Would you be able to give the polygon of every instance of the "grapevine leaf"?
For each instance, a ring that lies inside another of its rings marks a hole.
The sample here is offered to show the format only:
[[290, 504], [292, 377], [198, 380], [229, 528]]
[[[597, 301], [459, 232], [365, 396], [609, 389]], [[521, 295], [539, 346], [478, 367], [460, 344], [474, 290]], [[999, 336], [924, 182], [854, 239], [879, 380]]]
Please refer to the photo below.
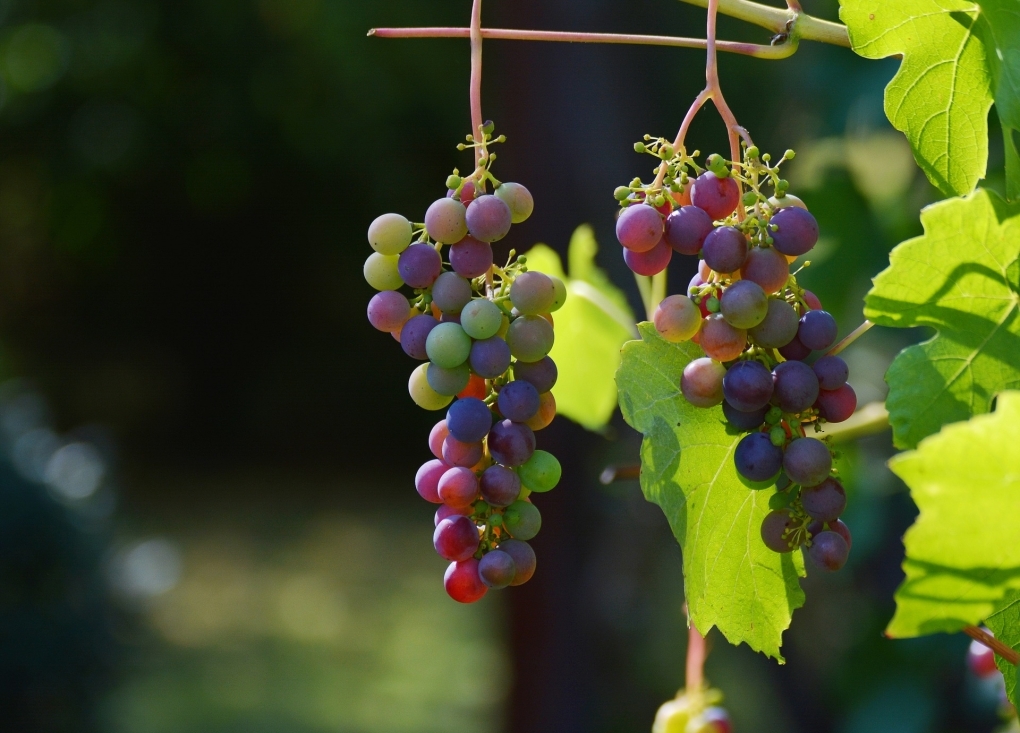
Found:
[[557, 411], [593, 431], [605, 427], [617, 404], [615, 374], [620, 362], [620, 349], [624, 342], [635, 336], [634, 317], [622, 292], [612, 285], [605, 273], [596, 266], [594, 261], [597, 245], [590, 227], [582, 226], [575, 231], [569, 246], [570, 278], [564, 274], [559, 255], [546, 245], [536, 245], [526, 254], [528, 267], [562, 279], [567, 287], [568, 297], [562, 308], [554, 313], [556, 337], [551, 356], [558, 366], [559, 377], [553, 392], [557, 402]]
[[[1007, 595], [1005, 605], [986, 620], [986, 625], [998, 639], [1014, 650], [1020, 652], [1020, 591], [1012, 590]], [[997, 655], [996, 663], [1004, 678], [1006, 691], [1009, 700], [1016, 707], [1020, 708], [1017, 686], [1018, 669], [1016, 665]]]
[[660, 338], [652, 325], [644, 322], [640, 327], [642, 339], [624, 345], [622, 366], [617, 376], [621, 406], [626, 422], [643, 433], [641, 483], [646, 498], [662, 508], [683, 551], [685, 590], [691, 620], [703, 634], [716, 625], [732, 644], [747, 643], [751, 648], [781, 660], [780, 649], [783, 631], [789, 627], [793, 611], [805, 602], [798, 578], [805, 574], [802, 553], [777, 554], [764, 546], [760, 534], [761, 522], [769, 511], [768, 502], [775, 489], [753, 492], [738, 480], [732, 454], [741, 436], [728, 431], [720, 408], [696, 409], [680, 396], [679, 385], [683, 368], [693, 359], [704, 355], [694, 343], [671, 344]]
[[886, 632], [893, 637], [907, 637], [940, 632], [952, 632], [977, 624], [1001, 607], [1009, 589], [1020, 589], [1020, 544], [1012, 540], [1020, 535], [1020, 451], [1020, 391], [1000, 393], [995, 413], [973, 417], [968, 421], [945, 426], [941, 432], [922, 441], [917, 450], [903, 453], [890, 460], [890, 468], [907, 483], [921, 514], [905, 536], [906, 557], [903, 565], [906, 577], [896, 593], [897, 610]]
[[865, 316], [877, 324], [898, 327], [929, 326], [938, 330], [929, 341], [905, 349], [894, 361], [886, 376], [890, 389], [887, 402], [896, 446], [909, 449], [945, 424], [989, 411], [993, 395], [1002, 390], [1020, 386], [1020, 299], [1018, 281], [1020, 246], [1020, 205], [1008, 205], [995, 194], [981, 189], [968, 197], [940, 202], [922, 211], [921, 219], [926, 234], [899, 244], [890, 254], [890, 266], [876, 277], [866, 300]]
[[979, 5], [969, 0], [843, 0], [840, 17], [847, 26], [852, 47], [859, 55], [874, 59], [902, 54], [903, 62], [885, 90], [885, 112], [893, 126], [907, 136], [919, 164], [933, 184], [948, 195], [961, 195], [972, 191], [985, 173], [988, 151], [987, 114], [993, 100], [993, 84], [989, 53], [984, 42], [984, 23]]
[[1015, 0], [977, 0], [983, 15], [982, 29], [986, 47], [994, 50], [987, 54], [991, 67], [995, 104], [1004, 138], [1004, 143], [1007, 185], [1007, 195], [1012, 201], [1020, 197], [1020, 154], [1017, 137], [1020, 132], [1020, 8]]

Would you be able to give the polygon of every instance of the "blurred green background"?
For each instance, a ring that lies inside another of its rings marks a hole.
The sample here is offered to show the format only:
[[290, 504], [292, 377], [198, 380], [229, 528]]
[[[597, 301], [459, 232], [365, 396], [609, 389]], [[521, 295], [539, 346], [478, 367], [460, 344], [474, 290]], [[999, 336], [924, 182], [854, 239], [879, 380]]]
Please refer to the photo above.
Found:
[[[433, 416], [414, 408], [404, 388], [411, 365], [393, 340], [372, 330], [363, 315], [370, 291], [361, 276], [366, 226], [377, 214], [395, 209], [415, 219], [442, 192], [446, 174], [469, 159], [453, 147], [467, 131], [468, 44], [458, 40], [384, 40], [364, 35], [373, 26], [466, 24], [470, 0], [0, 0], [0, 375], [0, 705], [3, 731], [138, 733], [610, 733], [648, 730], [656, 707], [682, 684], [685, 640], [680, 553], [663, 518], [632, 482], [603, 487], [595, 480], [606, 463], [635, 461], [639, 439], [618, 417], [602, 436], [559, 420], [540, 437], [563, 461], [566, 480], [542, 502], [545, 530], [535, 541], [540, 566], [534, 581], [464, 608], [445, 598], [442, 562], [431, 550], [432, 512], [412, 490]], [[883, 462], [893, 451], [885, 434], [845, 450], [855, 544], [848, 570], [805, 580], [809, 602], [795, 614], [783, 667], [715, 636], [706, 674], [724, 693], [740, 733], [912, 733], [992, 730], [998, 723], [996, 689], [965, 671], [963, 636], [892, 642], [881, 638], [900, 576], [901, 536], [916, 510]], [[508, 137], [495, 173], [530, 187], [537, 213], [509, 237], [505, 249], [544, 241], [562, 252], [575, 226], [591, 222], [604, 249], [599, 262], [639, 305], [612, 236], [613, 187], [649, 171], [630, 146], [646, 132], [670, 137], [703, 82], [703, 53], [684, 50], [486, 42], [485, 112]], [[897, 62], [866, 62], [844, 49], [805, 44], [792, 59], [776, 62], [723, 57], [720, 70], [732, 107], [764, 151], [798, 150], [789, 179], [820, 220], [823, 238], [802, 278], [849, 331], [861, 322], [861, 298], [894, 244], [919, 232], [918, 210], [937, 198], [882, 115], [882, 90]], [[704, 11], [669, 0], [487, 0], [484, 21], [489, 26], [703, 35]], [[922, 335], [873, 330], [846, 354], [861, 403], [884, 398], [883, 370], [899, 348]], [[726, 144], [715, 112], [704, 112], [688, 138], [706, 154]], [[722, 36], [765, 42], [766, 33], [722, 18]], [[671, 265], [674, 292], [691, 277], [695, 263]], [[806, 10], [834, 20], [835, 1], [815, 0]], [[992, 131], [992, 169], [1001, 169], [1001, 137]]]

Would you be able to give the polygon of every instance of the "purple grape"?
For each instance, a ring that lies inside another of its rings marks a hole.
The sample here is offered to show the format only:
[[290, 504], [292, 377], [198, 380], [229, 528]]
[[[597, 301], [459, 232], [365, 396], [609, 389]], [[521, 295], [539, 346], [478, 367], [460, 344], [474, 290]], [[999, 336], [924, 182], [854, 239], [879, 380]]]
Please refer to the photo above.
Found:
[[843, 486], [835, 478], [828, 477], [818, 485], [804, 488], [801, 492], [801, 499], [804, 510], [817, 522], [835, 522], [846, 508], [847, 500]]
[[[804, 437], [793, 441], [787, 446], [783, 460], [783, 470], [792, 481], [805, 487], [814, 487], [820, 484], [828, 478], [832, 467], [832, 458], [828, 448], [822, 441], [814, 438]], [[823, 517], [813, 517], [818, 519]]]
[[481, 442], [469, 443], [464, 443], [449, 435], [443, 440], [441, 451], [443, 461], [453, 467], [472, 468], [483, 458], [484, 448]]
[[802, 362], [798, 361], [786, 361], [776, 366], [773, 372], [775, 377], [774, 400], [783, 411], [791, 413], [800, 413], [813, 405], [819, 394], [818, 380], [811, 368]]
[[837, 356], [822, 356], [811, 366], [818, 379], [821, 390], [835, 390], [844, 385], [847, 381], [849, 373], [849, 368], [845, 361]]
[[745, 280], [757, 283], [766, 293], [776, 293], [784, 287], [789, 278], [789, 264], [785, 257], [772, 247], [754, 247], [749, 250], [746, 260], [741, 268], [741, 276]]
[[478, 573], [483, 583], [494, 590], [504, 588], [511, 584], [516, 574], [516, 567], [513, 558], [507, 553], [497, 549], [487, 553], [479, 560]]
[[[803, 255], [813, 248], [818, 239], [819, 229], [815, 217], [806, 210], [798, 207], [789, 207], [780, 210], [772, 217], [769, 228], [770, 233], [773, 239], [773, 246], [784, 255], [797, 256]], [[773, 226], [778, 227], [775, 231], [771, 230]]]
[[432, 287], [433, 303], [445, 314], [457, 314], [472, 300], [472, 289], [469, 281], [453, 272], [443, 272], [435, 281]]
[[462, 442], [471, 443], [479, 441], [486, 437], [492, 425], [492, 414], [489, 408], [482, 400], [472, 397], [466, 397], [455, 401], [449, 407], [446, 418], [448, 430], [453, 437]]
[[[731, 177], [720, 178], [710, 171], [707, 171], [696, 178], [690, 193], [693, 205], [704, 210], [714, 220], [723, 219], [731, 214], [736, 209], [740, 196], [738, 183]], [[721, 272], [731, 272], [734, 270], [724, 270]]]
[[522, 540], [508, 539], [500, 542], [498, 549], [510, 555], [515, 563], [516, 571], [511, 586], [519, 586], [530, 580], [536, 570], [537, 560], [534, 551], [528, 543]]
[[442, 504], [437, 509], [434, 516], [434, 526], [438, 526], [441, 521], [449, 517], [456, 516], [469, 516], [473, 511], [473, 507], [469, 506], [465, 507], [452, 507], [446, 504]]
[[671, 259], [673, 251], [664, 240], [660, 240], [652, 249], [644, 252], [637, 252], [625, 248], [623, 253], [625, 262], [632, 271], [639, 275], [652, 276], [666, 269]]
[[773, 393], [773, 375], [761, 362], [747, 360], [739, 362], [730, 367], [723, 380], [723, 392], [725, 400], [733, 407], [740, 411], [747, 413], [754, 412], [768, 405]]
[[815, 404], [819, 409], [821, 417], [830, 422], [836, 423], [845, 421], [852, 416], [857, 406], [857, 399], [856, 394], [851, 385], [845, 384], [835, 390], [821, 390]]
[[442, 460], [435, 459], [427, 462], [420, 467], [416, 474], [415, 481], [415, 487], [420, 496], [431, 503], [442, 503], [438, 493], [438, 485], [441, 478], [451, 467]]
[[848, 527], [845, 523], [838, 519], [826, 523], [816, 520], [809, 525], [808, 530], [812, 538], [821, 532], [826, 530], [835, 532], [841, 536], [846, 541], [848, 548], [852, 550], [852, 536]]
[[745, 436], [737, 445], [734, 456], [734, 461], [738, 472], [747, 479], [753, 482], [761, 482], [772, 478], [779, 472], [783, 464], [783, 451], [772, 443], [767, 433], [757, 432]]
[[834, 343], [838, 334], [838, 327], [832, 315], [822, 310], [810, 310], [801, 317], [798, 333], [799, 340], [807, 347], [813, 350], [826, 350]]
[[511, 360], [510, 348], [504, 340], [496, 335], [488, 339], [480, 340], [472, 342], [469, 358], [469, 362], [472, 372], [485, 379], [494, 379], [505, 373], [510, 366]]
[[465, 516], [458, 515], [449, 517], [441, 521], [437, 526], [434, 532], [434, 545], [437, 552], [443, 558], [457, 562], [467, 560], [477, 551], [479, 544], [479, 536], [477, 527], [472, 520]]
[[725, 289], [719, 301], [720, 311], [727, 322], [736, 328], [749, 329], [761, 323], [767, 315], [769, 307], [769, 299], [762, 288], [757, 284], [748, 280], [739, 280]]
[[490, 194], [484, 194], [476, 198], [467, 206], [466, 217], [467, 228], [472, 237], [484, 242], [494, 242], [504, 238], [511, 228], [512, 216], [510, 209], [500, 198]]
[[491, 506], [502, 507], [508, 506], [517, 500], [522, 488], [521, 480], [516, 472], [509, 468], [498, 464], [489, 467], [482, 474], [480, 481], [480, 489], [483, 497]]
[[789, 537], [783, 537], [787, 531], [794, 528], [796, 524], [788, 510], [782, 509], [769, 513], [762, 522], [761, 531], [762, 540], [767, 547], [777, 553], [785, 553], [794, 550]]
[[505, 417], [515, 422], [527, 422], [538, 412], [540, 401], [538, 392], [534, 386], [528, 382], [523, 380], [510, 382], [500, 390], [498, 397], [498, 407], [501, 414]]
[[438, 493], [443, 502], [451, 506], [462, 507], [472, 505], [477, 498], [479, 490], [479, 482], [474, 472], [467, 467], [459, 466], [450, 469], [441, 477], [438, 487]]
[[426, 344], [428, 336], [439, 323], [432, 315], [419, 315], [413, 317], [405, 323], [401, 331], [400, 338], [401, 345], [406, 354], [417, 360], [427, 360]]
[[849, 548], [843, 537], [832, 531], [822, 531], [813, 538], [812, 543], [807, 552], [808, 557], [816, 567], [831, 572], [839, 571], [845, 564], [849, 554]]
[[525, 425], [507, 419], [494, 424], [488, 434], [487, 444], [492, 458], [499, 463], [511, 467], [522, 465], [531, 457], [534, 452], [536, 443], [533, 431]]
[[440, 256], [433, 246], [425, 243], [417, 243], [410, 246], [399, 255], [398, 266], [398, 272], [405, 283], [412, 288], [427, 288], [433, 284], [439, 276], [442, 270], [442, 261]]
[[784, 347], [795, 339], [799, 325], [799, 317], [793, 306], [781, 299], [772, 298], [768, 300], [767, 312], [763, 320], [757, 325], [748, 329], [748, 334], [760, 346], [764, 348], [779, 348]]
[[452, 244], [458, 242], [467, 234], [466, 213], [464, 205], [459, 201], [449, 198], [444, 198], [434, 201], [427, 210], [424, 222], [427, 233], [433, 240], [446, 244]]
[[450, 247], [449, 256], [451, 266], [458, 275], [471, 279], [480, 277], [488, 271], [493, 263], [493, 252], [490, 243], [480, 241], [470, 236], [465, 237]]
[[373, 327], [384, 332], [392, 332], [401, 328], [408, 319], [411, 311], [410, 305], [406, 297], [395, 291], [389, 290], [376, 293], [369, 302], [367, 312], [368, 320]]
[[[802, 344], [798, 338], [794, 337], [788, 344], [779, 348], [779, 352], [786, 360], [795, 361], [802, 361], [810, 356], [812, 350]], [[797, 325], [799, 326], [799, 319]]]
[[699, 253], [707, 236], [713, 229], [713, 222], [711, 217], [702, 209], [692, 205], [687, 205], [673, 211], [667, 218], [665, 224], [664, 239], [668, 245], [680, 254], [695, 255]]
[[513, 372], [515, 380], [530, 382], [540, 394], [550, 391], [556, 383], [558, 375], [557, 367], [551, 357], [547, 356], [537, 362], [516, 362], [513, 367]]
[[724, 416], [731, 425], [738, 430], [745, 432], [755, 430], [761, 426], [765, 420], [765, 416], [768, 410], [768, 405], [753, 411], [741, 411], [734, 407], [728, 402], [724, 401], [722, 407]]
[[712, 270], [722, 273], [731, 273], [739, 270], [745, 261], [747, 254], [747, 241], [743, 233], [734, 227], [725, 226], [714, 229], [706, 238], [702, 250], [702, 254], [705, 261]]
[[619, 241], [625, 248], [634, 252], [646, 252], [652, 249], [661, 241], [663, 233], [663, 223], [662, 218], [658, 211], [649, 205], [641, 204], [636, 204], [622, 210], [616, 222], [616, 234]]

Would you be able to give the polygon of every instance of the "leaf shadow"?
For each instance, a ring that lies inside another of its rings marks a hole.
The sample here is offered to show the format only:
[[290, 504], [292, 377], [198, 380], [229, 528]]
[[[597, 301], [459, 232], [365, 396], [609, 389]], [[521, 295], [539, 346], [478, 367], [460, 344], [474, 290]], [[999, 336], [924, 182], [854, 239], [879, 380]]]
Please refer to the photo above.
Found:
[[[980, 567], [960, 568], [908, 558], [903, 565], [909, 576], [897, 591], [897, 598], [936, 603], [943, 608], [957, 604], [963, 607], [981, 603], [987, 603], [997, 607], [1020, 579], [1020, 566], [1003, 568]], [[969, 598], [962, 595], [954, 599], [919, 591], [919, 586], [928, 586], [950, 580], [965, 581], [973, 585]], [[943, 617], [923, 622], [918, 628], [922, 634], [956, 630], [976, 622], [973, 618]], [[975, 596], [976, 591], [987, 591]]]

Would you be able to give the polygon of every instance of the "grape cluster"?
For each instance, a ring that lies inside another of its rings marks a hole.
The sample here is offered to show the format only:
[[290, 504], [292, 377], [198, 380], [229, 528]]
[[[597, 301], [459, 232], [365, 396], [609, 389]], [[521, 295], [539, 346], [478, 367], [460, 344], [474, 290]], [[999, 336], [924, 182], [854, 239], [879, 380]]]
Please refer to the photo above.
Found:
[[[662, 139], [637, 144], [636, 149], [660, 158], [660, 177], [650, 186], [637, 179], [614, 194], [623, 207], [615, 227], [627, 264], [639, 275], [655, 275], [665, 268], [674, 252], [700, 256], [699, 270], [685, 294], [667, 296], [654, 311], [653, 323], [661, 337], [673, 343], [691, 340], [699, 344], [707, 356], [691, 361], [684, 370], [679, 391], [694, 406], [708, 408], [719, 405], [732, 430], [749, 433], [738, 442], [734, 457], [738, 474], [751, 489], [778, 488], [761, 528], [763, 542], [775, 552], [789, 552], [803, 545], [809, 558], [821, 568], [834, 572], [845, 564], [851, 544], [851, 535], [839, 518], [846, 505], [845, 491], [833, 470], [833, 455], [825, 441], [807, 435], [806, 429], [849, 419], [856, 408], [856, 393], [848, 383], [848, 364], [836, 355], [813, 356], [835, 345], [838, 325], [813, 293], [800, 287], [789, 264], [812, 249], [818, 238], [818, 224], [801, 200], [787, 193], [788, 183], [779, 176], [780, 163], [794, 156], [789, 150], [775, 166], [754, 147], [745, 147], [743, 162], [727, 161], [718, 155], [708, 156], [706, 170]], [[762, 192], [767, 185], [773, 190], [771, 197]]]
[[[421, 224], [413, 224], [399, 214], [383, 214], [371, 224], [367, 238], [375, 251], [365, 263], [365, 279], [379, 292], [369, 301], [368, 319], [375, 328], [392, 334], [409, 356], [423, 362], [410, 375], [409, 391], [413, 401], [426, 410], [447, 410], [446, 417], [433, 427], [428, 442], [434, 458], [420, 467], [414, 483], [421, 497], [436, 504], [434, 546], [439, 555], [451, 562], [445, 574], [445, 588], [452, 598], [465, 604], [479, 600], [489, 589], [523, 584], [535, 573], [536, 557], [528, 542], [538, 533], [542, 519], [529, 494], [552, 490], [561, 478], [561, 465], [551, 453], [536, 449], [535, 432], [549, 426], [557, 410], [551, 390], [557, 379], [557, 367], [549, 355], [554, 339], [552, 313], [562, 306], [567, 295], [563, 281], [526, 268], [527, 258], [511, 252], [504, 267], [495, 266], [492, 244], [506, 236], [512, 224], [528, 219], [534, 202], [524, 185], [494, 180], [489, 170], [494, 155], [489, 154], [472, 175], [463, 179], [456, 170], [447, 180], [448, 194], [430, 205]], [[494, 194], [485, 193], [486, 182], [494, 183]], [[414, 292], [409, 298], [399, 290], [405, 286]]]
[[675, 698], [662, 704], [658, 709], [651, 733], [732, 733], [733, 728], [731, 720], [726, 710], [718, 705], [722, 700], [721, 691], [711, 688], [689, 690], [681, 689]]

